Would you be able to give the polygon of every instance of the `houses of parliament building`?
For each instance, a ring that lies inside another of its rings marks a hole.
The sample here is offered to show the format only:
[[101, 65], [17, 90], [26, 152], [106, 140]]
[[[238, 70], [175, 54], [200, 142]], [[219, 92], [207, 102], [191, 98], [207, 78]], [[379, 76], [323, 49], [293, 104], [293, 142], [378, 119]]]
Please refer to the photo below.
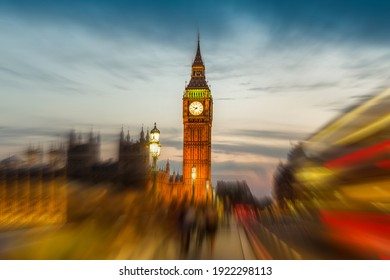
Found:
[[[119, 188], [142, 188], [151, 189], [152, 182], [149, 147], [149, 131], [145, 132], [142, 126], [138, 139], [132, 140], [129, 133], [125, 136], [123, 129], [119, 132], [117, 146], [117, 161], [100, 162], [100, 153], [101, 139], [99, 134], [90, 133], [84, 138], [73, 130], [69, 133], [66, 145], [52, 146], [48, 152], [49, 164], [43, 164], [43, 150], [39, 147], [29, 147], [25, 153], [25, 161], [19, 161], [11, 157], [0, 162], [0, 227], [16, 225], [32, 225], [49, 223], [64, 223], [66, 219], [66, 202], [60, 198], [66, 193], [66, 185], [69, 180], [83, 181], [89, 184], [108, 182]], [[200, 50], [200, 44], [198, 35], [197, 49], [191, 70], [191, 81], [186, 85], [182, 99], [183, 137], [183, 170], [181, 176], [175, 172], [171, 174], [169, 159], [165, 164], [165, 168], [159, 170], [156, 175], [155, 190], [160, 198], [164, 201], [181, 200], [191, 200], [199, 203], [206, 201], [211, 195], [211, 132], [213, 116], [213, 101], [208, 83], [205, 76], [205, 68]]]

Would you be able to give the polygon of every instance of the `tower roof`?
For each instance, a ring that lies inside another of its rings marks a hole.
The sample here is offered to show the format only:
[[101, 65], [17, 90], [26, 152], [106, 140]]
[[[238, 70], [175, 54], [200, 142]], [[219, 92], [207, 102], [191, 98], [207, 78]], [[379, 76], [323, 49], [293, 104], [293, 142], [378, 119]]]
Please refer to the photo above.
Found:
[[160, 132], [156, 126], [156, 123], [154, 123], [154, 127], [151, 131], [151, 133], [160, 133]]
[[197, 50], [192, 66], [192, 70], [191, 79], [189, 83], [186, 87], [186, 89], [209, 89], [207, 82], [205, 78], [205, 69], [202, 58], [200, 49], [200, 45], [199, 32], [198, 34]]
[[204, 66], [201, 54], [200, 47], [200, 43], [199, 32], [198, 35], [198, 40], [197, 49], [194, 61], [192, 65], [193, 66], [201, 66], [205, 67]]

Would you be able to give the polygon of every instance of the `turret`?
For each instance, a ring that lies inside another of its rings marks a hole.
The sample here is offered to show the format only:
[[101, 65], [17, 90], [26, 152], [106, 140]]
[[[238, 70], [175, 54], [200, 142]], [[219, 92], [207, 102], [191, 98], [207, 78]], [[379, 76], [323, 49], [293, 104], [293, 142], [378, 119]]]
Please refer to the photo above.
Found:
[[169, 158], [166, 163], [166, 167], [165, 170], [168, 175], [170, 174], [170, 167]]
[[151, 141], [150, 140], [149, 130], [148, 129], [146, 134], [145, 141], [147, 142]]
[[176, 171], [174, 171], [172, 177], [172, 182], [175, 183], [176, 181]]
[[120, 135], [120, 142], [123, 142], [124, 141], [124, 137], [123, 124], [122, 127]]
[[140, 136], [140, 140], [141, 144], [143, 142], [145, 142], [145, 137], [143, 127], [143, 125], [141, 131]]

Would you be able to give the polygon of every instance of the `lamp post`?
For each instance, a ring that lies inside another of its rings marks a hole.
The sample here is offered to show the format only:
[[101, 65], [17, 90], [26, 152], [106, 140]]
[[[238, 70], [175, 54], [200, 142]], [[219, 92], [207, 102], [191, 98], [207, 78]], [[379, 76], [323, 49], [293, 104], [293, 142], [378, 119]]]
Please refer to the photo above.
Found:
[[195, 184], [196, 176], [196, 168], [194, 164], [191, 171], [192, 181], [192, 197], [191, 201], [193, 204], [194, 200]]
[[160, 136], [160, 132], [157, 128], [155, 123], [154, 122], [154, 127], [151, 131], [150, 136], [149, 149], [150, 147], [150, 153], [153, 159], [153, 165], [152, 169], [153, 181], [152, 192], [155, 196], [156, 194], [156, 179], [158, 171], [157, 166], [157, 161], [161, 151], [161, 146], [159, 142]]
[[208, 198], [209, 194], [208, 196], [209, 192], [209, 182], [207, 179], [206, 184], [206, 204], [208, 204]]

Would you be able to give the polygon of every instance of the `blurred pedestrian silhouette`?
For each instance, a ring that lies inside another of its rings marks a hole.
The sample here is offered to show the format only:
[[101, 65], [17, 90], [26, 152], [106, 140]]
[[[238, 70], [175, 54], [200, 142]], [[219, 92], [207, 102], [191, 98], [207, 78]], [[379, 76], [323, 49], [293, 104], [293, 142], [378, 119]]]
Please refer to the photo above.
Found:
[[189, 251], [191, 236], [195, 228], [196, 220], [196, 212], [194, 207], [191, 203], [190, 205], [183, 205], [183, 206], [180, 211], [179, 218], [179, 227], [180, 231], [181, 253], [183, 255], [187, 255]]
[[206, 233], [209, 245], [209, 251], [211, 255], [213, 255], [215, 244], [216, 233], [218, 228], [218, 215], [217, 210], [214, 206], [208, 205], [206, 209], [205, 215], [206, 219], [205, 218], [206, 224]]
[[197, 212], [196, 221], [196, 230], [197, 234], [196, 239], [196, 245], [198, 252], [200, 251], [205, 237], [206, 235], [206, 218], [205, 207], [206, 206], [202, 205], [198, 208]]
[[224, 206], [223, 219], [223, 225], [227, 227], [230, 227], [231, 209], [232, 208], [231, 205], [229, 197], [225, 197], [224, 199], [223, 208]]

